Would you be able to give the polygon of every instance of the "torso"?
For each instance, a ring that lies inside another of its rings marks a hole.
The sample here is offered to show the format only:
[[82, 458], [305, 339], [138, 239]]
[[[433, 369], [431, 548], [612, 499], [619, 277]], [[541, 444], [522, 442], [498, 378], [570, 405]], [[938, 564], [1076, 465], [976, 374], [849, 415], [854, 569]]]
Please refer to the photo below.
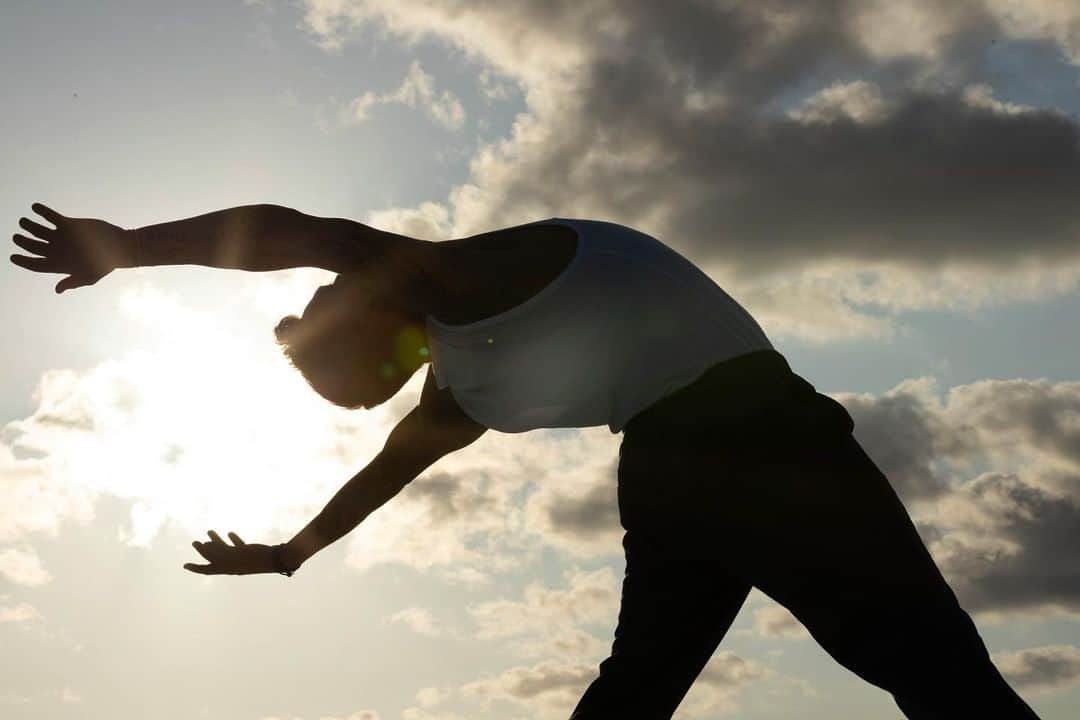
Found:
[[565, 226], [547, 225], [497, 231], [458, 240], [447, 241], [461, 256], [469, 274], [470, 292], [457, 307], [432, 313], [438, 321], [453, 325], [469, 324], [502, 313], [532, 297], [559, 275], [574, 257], [577, 247], [577, 236], [573, 229]]

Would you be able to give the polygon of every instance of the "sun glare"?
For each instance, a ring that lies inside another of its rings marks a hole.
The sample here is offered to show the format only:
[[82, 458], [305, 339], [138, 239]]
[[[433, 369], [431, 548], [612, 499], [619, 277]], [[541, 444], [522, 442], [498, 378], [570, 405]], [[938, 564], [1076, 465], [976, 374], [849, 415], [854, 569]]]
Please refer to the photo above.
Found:
[[197, 536], [212, 528], [266, 541], [299, 530], [345, 480], [377, 452], [386, 433], [377, 427], [385, 420], [380, 410], [355, 412], [335, 408], [317, 396], [283, 357], [268, 327], [263, 343], [236, 337], [209, 313], [195, 311], [147, 286], [122, 297], [121, 312], [146, 327], [145, 340], [137, 351], [108, 361], [84, 373], [53, 371], [44, 376], [38, 388], [39, 410], [29, 419], [16, 424], [17, 446], [45, 454], [55, 481], [132, 500], [131, 528], [120, 531], [133, 544], [148, 544], [165, 522], [172, 521]]

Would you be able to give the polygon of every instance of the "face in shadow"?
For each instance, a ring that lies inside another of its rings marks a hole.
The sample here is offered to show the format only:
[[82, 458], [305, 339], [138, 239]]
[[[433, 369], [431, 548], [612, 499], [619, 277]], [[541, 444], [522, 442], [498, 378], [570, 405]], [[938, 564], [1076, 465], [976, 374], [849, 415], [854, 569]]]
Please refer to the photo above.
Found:
[[351, 409], [375, 407], [392, 397], [427, 359], [426, 339], [423, 328], [410, 316], [396, 307], [391, 294], [380, 293], [358, 278], [339, 276], [335, 283], [319, 287], [299, 318], [293, 314], [283, 318], [275, 329], [275, 335], [285, 354], [318, 394], [333, 404]]

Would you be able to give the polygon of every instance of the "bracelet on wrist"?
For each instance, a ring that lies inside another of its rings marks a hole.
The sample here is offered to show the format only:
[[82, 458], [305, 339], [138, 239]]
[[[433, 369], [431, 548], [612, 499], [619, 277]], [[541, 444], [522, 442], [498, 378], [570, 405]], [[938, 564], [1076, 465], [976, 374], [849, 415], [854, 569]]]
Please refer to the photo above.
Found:
[[273, 570], [278, 573], [290, 577], [293, 575], [294, 570], [289, 570], [285, 567], [282, 554], [285, 546], [285, 544], [284, 543], [273, 546], [271, 554]]

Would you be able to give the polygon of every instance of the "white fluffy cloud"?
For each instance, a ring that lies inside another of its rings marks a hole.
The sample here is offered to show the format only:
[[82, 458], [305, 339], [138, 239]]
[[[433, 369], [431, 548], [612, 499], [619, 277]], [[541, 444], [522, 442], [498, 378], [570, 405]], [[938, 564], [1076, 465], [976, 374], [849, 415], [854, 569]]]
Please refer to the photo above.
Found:
[[[122, 309], [133, 321], [146, 321], [148, 342], [136, 351], [85, 371], [61, 370], [45, 372], [36, 390], [37, 409], [30, 417], [6, 424], [0, 457], [0, 543], [28, 542], [37, 534], [56, 534], [65, 522], [90, 520], [95, 499], [104, 493], [131, 502], [131, 521], [122, 534], [131, 544], [148, 544], [165, 523], [172, 522], [199, 536], [210, 526], [260, 538], [297, 531], [353, 472], [364, 457], [373, 457], [381, 445], [387, 418], [385, 409], [362, 414], [340, 412], [315, 395], [283, 358], [268, 329], [262, 344], [248, 345], [208, 315], [192, 311], [149, 288], [124, 297]], [[8, 550], [4, 567], [19, 567], [23, 579], [43, 577], [20, 551]]]
[[777, 673], [757, 662], [743, 658], [729, 651], [718, 651], [712, 657], [702, 671], [673, 716], [673, 720], [692, 720], [699, 717], [717, 714], [727, 714], [736, 711], [736, 700], [739, 694], [748, 684], [765, 680], [778, 678]]
[[767, 637], [801, 638], [810, 637], [803, 625], [786, 609], [781, 606], [774, 604], [754, 611], [754, 628], [760, 634]]
[[495, 701], [503, 701], [517, 706], [522, 711], [526, 710], [538, 720], [555, 720], [566, 716], [567, 708], [572, 708], [595, 676], [595, 668], [584, 664], [555, 661], [544, 661], [532, 666], [517, 666], [508, 669], [496, 676], [484, 678], [464, 684], [459, 691], [462, 697], [479, 701], [482, 707], [489, 709]]
[[998, 668], [1014, 687], [1021, 690], [1040, 691], [1060, 690], [1080, 682], [1080, 649], [1070, 645], [1052, 645], [1011, 652], [1005, 652], [994, 655], [994, 661]]
[[[19, 602], [11, 605], [4, 604], [0, 605], [0, 624], [7, 623], [25, 623], [30, 622], [39, 621], [43, 618], [36, 607], [25, 602]], [[2, 600], [8, 600], [7, 595]]]
[[486, 639], [511, 640], [511, 650], [525, 657], [571, 658], [596, 657], [598, 662], [609, 648], [609, 643], [598, 639], [585, 628], [591, 624], [610, 624], [618, 614], [620, 599], [620, 581], [609, 568], [588, 572], [570, 570], [565, 573], [565, 589], [548, 589], [535, 582], [525, 586], [520, 600], [493, 600], [474, 604], [467, 609], [478, 627], [477, 637]]
[[821, 90], [812, 96], [805, 99], [800, 107], [789, 112], [792, 117], [803, 122], [834, 122], [840, 118], [848, 118], [858, 123], [880, 122], [887, 116], [889, 108], [877, 84], [861, 80], [848, 83], [837, 83]]
[[433, 121], [449, 130], [460, 130], [465, 122], [466, 113], [462, 104], [455, 94], [448, 90], [436, 91], [434, 78], [423, 69], [419, 61], [413, 61], [402, 83], [397, 89], [381, 94], [368, 91], [353, 99], [339, 112], [339, 120], [344, 125], [354, 125], [365, 121], [373, 108], [379, 105], [392, 104], [401, 104], [412, 107], [420, 107]]
[[44, 568], [35, 552], [31, 550], [16, 548], [8, 548], [0, 551], [0, 576], [12, 583], [27, 586], [37, 586], [45, 584], [51, 580], [51, 576]]
[[399, 622], [409, 627], [415, 632], [419, 634], [433, 637], [441, 634], [441, 630], [437, 625], [434, 618], [429, 611], [423, 608], [415, 607], [409, 607], [395, 613], [389, 618], [391, 622]]

